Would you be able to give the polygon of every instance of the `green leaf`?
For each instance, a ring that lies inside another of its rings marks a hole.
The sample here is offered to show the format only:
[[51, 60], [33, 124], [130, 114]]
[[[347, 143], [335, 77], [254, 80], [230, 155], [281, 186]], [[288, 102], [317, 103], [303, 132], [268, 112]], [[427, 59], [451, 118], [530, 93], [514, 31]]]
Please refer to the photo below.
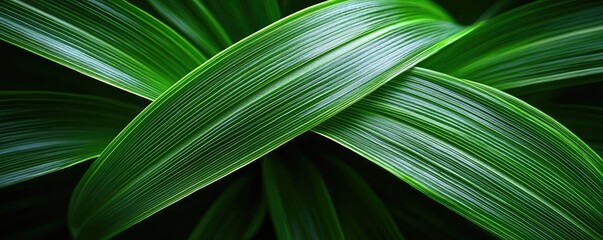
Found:
[[335, 159], [330, 159], [328, 167], [323, 172], [324, 177], [337, 212], [338, 217], [346, 239], [391, 239], [395, 240], [400, 239], [404, 239], [388, 209], [369, 185], [353, 169], [342, 162]]
[[50, 92], [22, 91], [0, 91], [0, 133], [0, 188], [65, 168], [85, 160], [97, 157], [104, 148], [135, 115], [139, 112], [140, 108], [112, 100], [89, 96]]
[[226, 189], [204, 214], [201, 220], [194, 230], [189, 239], [217, 239], [221, 240], [236, 239], [252, 239], [262, 225], [266, 212], [266, 207], [261, 192], [257, 192], [258, 189], [252, 188], [252, 184], [251, 180], [255, 180], [250, 176], [244, 176], [233, 183]]
[[172, 30], [143, 11], [124, 1], [68, 1], [61, 4], [48, 0], [30, 0], [24, 1], [8, 0], [0, 2], [0, 39], [45, 57], [87, 75], [117, 87], [149, 99], [154, 99], [170, 86], [206, 59], [193, 46]]
[[76, 237], [109, 237], [199, 189], [242, 167], [332, 116], [368, 94], [392, 78], [464, 34], [463, 29], [447, 21], [448, 17], [436, 7], [425, 2], [402, 2], [390, 0], [356, 1], [330, 1], [304, 10], [279, 21], [232, 46], [214, 57], [186, 76], [143, 111], [107, 148], [83, 178], [74, 193], [70, 213], [72, 231]]
[[603, 203], [600, 195], [603, 191], [603, 161], [584, 143], [564, 127], [536, 109], [502, 92], [477, 83], [460, 80], [428, 70], [417, 69], [390, 82], [369, 96], [318, 127], [317, 131], [364, 156], [434, 199], [503, 238], [518, 239], [598, 239], [603, 237]]
[[334, 207], [326, 186], [318, 171], [309, 159], [298, 155], [293, 159], [269, 157], [262, 161], [262, 173], [265, 190], [272, 220], [278, 239], [345, 239]]
[[420, 66], [448, 74], [460, 78], [468, 79], [500, 89], [507, 89], [595, 74], [603, 73], [603, 1], [537, 1], [493, 18], [487, 21], [474, 31], [420, 64]]

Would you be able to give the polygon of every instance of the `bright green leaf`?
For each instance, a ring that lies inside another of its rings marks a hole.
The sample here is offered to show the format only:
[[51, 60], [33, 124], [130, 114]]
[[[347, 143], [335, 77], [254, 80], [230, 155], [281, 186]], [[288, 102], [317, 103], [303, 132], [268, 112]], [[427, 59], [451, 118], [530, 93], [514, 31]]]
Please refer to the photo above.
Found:
[[206, 59], [193, 46], [172, 30], [143, 11], [124, 1], [65, 1], [60, 4], [50, 0], [9, 0], [0, 2], [0, 39], [16, 45], [109, 84], [149, 99], [154, 99], [174, 83]]
[[532, 107], [504, 93], [481, 84], [460, 80], [428, 70], [417, 68], [409, 73], [398, 77], [369, 96], [321, 125], [318, 132], [352, 149], [446, 206], [501, 237], [513, 239], [594, 239], [603, 238], [603, 203], [600, 195], [603, 191], [603, 161], [584, 143], [561, 125]]
[[142, 112], [108, 147], [87, 173], [75, 190], [70, 211], [71, 228], [75, 236], [85, 238], [94, 236], [102, 238], [111, 236], [199, 189], [242, 167], [298, 135], [312, 128], [363, 97], [397, 75], [464, 34], [463, 29], [447, 21], [448, 17], [438, 8], [423, 1], [405, 2], [390, 0], [356, 1], [331, 1], [304, 10], [288, 17], [237, 43], [206, 62], [172, 87]]

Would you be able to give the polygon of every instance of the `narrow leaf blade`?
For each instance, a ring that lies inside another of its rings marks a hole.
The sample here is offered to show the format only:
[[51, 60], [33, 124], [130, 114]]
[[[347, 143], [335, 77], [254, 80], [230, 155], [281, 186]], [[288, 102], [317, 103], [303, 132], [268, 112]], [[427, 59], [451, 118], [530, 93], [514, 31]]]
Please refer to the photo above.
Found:
[[166, 20], [166, 22], [171, 24], [176, 30], [178, 30], [195, 44], [196, 48], [201, 50], [209, 56], [213, 56], [233, 43], [231, 39], [220, 23], [215, 17], [212, 11], [205, 6], [202, 1], [181, 1], [159, 0], [149, 0], [149, 2]]
[[200, 52], [175, 32], [143, 11], [124, 1], [68, 1], [58, 5], [55, 1], [43, 0], [9, 0], [0, 2], [0, 39], [6, 41], [109, 84], [149, 99], [154, 99], [174, 83], [206, 59]]
[[493, 18], [484, 22], [477, 29], [424, 62], [420, 66], [448, 74], [459, 78], [468, 79], [500, 89], [508, 89], [603, 73], [603, 1], [560, 1], [550, 0], [548, 1], [537, 1]]
[[256, 31], [278, 20], [282, 17], [280, 10], [279, 4], [277, 0], [203, 0], [198, 1], [208, 8], [212, 13], [228, 35], [233, 42], [236, 42], [250, 35]]

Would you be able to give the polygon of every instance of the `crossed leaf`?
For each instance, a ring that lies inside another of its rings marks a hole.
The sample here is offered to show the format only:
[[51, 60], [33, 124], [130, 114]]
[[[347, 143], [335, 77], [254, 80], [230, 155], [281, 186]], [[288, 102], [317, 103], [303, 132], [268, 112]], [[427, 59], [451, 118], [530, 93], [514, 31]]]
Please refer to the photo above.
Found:
[[[194, 1], [193, 7], [158, 1], [151, 2], [192, 44], [165, 25], [128, 3], [75, 2], [71, 5], [58, 6], [46, 1], [7, 1], [0, 4], [0, 34], [1, 38], [120, 88], [155, 101], [140, 113], [107, 147], [78, 185], [71, 202], [70, 221], [74, 235], [83, 238], [104, 238], [112, 236], [178, 200], [240, 168], [306, 131], [313, 130], [359, 153], [431, 197], [497, 235], [510, 238], [602, 238], [603, 208], [598, 200], [603, 189], [602, 159], [563, 126], [523, 102], [493, 88], [455, 78], [461, 77], [505, 89], [601, 73], [603, 7], [601, 3], [575, 1], [535, 3], [470, 27], [459, 27], [438, 7], [427, 1], [352, 0], [325, 2], [293, 14], [234, 44], [194, 69], [199, 64], [212, 55], [239, 38], [230, 32], [249, 33], [260, 25], [221, 26], [203, 3]], [[271, 22], [279, 13], [273, 1], [261, 1], [267, 7]], [[410, 69], [419, 64], [453, 76], [421, 68]], [[192, 20], [200, 15], [203, 25], [195, 25]], [[99, 149], [88, 150], [94, 156]]]

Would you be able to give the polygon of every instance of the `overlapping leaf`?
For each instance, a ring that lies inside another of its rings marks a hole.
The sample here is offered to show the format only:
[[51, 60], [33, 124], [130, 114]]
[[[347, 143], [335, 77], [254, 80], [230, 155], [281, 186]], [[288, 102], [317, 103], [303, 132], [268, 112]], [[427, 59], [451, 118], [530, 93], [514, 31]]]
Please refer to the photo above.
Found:
[[583, 0], [565, 1], [539, 1], [498, 16], [487, 21], [474, 31], [427, 60], [422, 62], [420, 66], [448, 74], [453, 76], [479, 82], [500, 89], [507, 89], [595, 74], [603, 72], [603, 2]]
[[391, 172], [419, 190], [499, 236], [507, 238], [546, 239], [552, 238], [577, 239], [595, 239], [603, 237], [603, 204], [600, 200], [600, 194], [603, 190], [603, 161], [577, 137], [549, 117], [524, 103], [506, 94], [480, 84], [460, 80], [428, 70], [417, 68], [409, 73], [394, 80], [374, 93], [318, 127], [320, 133], [350, 148]]
[[378, 1], [341, 1], [327, 2], [294, 14], [247, 38], [222, 52], [185, 77], [142, 112], [109, 146], [84, 177], [74, 194], [70, 216], [74, 234], [79, 237], [108, 237], [252, 161], [296, 136], [310, 129], [374, 90], [396, 75], [460, 36], [461, 28], [448, 22], [447, 16], [438, 8], [424, 1], [410, 2], [382, 0]]
[[[423, 78], [413, 78], [410, 87], [400, 83], [387, 84], [385, 89], [414, 89], [426, 99], [429, 92], [442, 101], [419, 106], [403, 101], [389, 102], [392, 98], [372, 94], [361, 113], [356, 114], [357, 105], [336, 118], [353, 117], [348, 121], [332, 120], [322, 131], [334, 122], [340, 125], [337, 133], [357, 142], [343, 144], [362, 153], [446, 205], [500, 236], [539, 238], [555, 236], [600, 238], [601, 214], [596, 192], [601, 190], [600, 160], [582, 143], [547, 117], [502, 94], [482, 86], [424, 73]], [[336, 110], [307, 120], [277, 116], [302, 104], [281, 95], [271, 106], [270, 90], [294, 89], [300, 98], [313, 89], [297, 86], [273, 85], [277, 79], [303, 78], [304, 72], [327, 62], [336, 64], [319, 75], [372, 75], [375, 68], [350, 64], [351, 74], [339, 67], [344, 62], [358, 60], [337, 55], [351, 49], [334, 48], [350, 40], [367, 46], [366, 39], [395, 33], [395, 27], [380, 28], [378, 14], [362, 16], [374, 22], [351, 34], [340, 28], [343, 20], [330, 24], [330, 18], [318, 18], [327, 34], [315, 36], [308, 33], [295, 41], [294, 33], [274, 28], [264, 31], [264, 37], [253, 36], [199, 69], [166, 97], [140, 117], [130, 130], [114, 143], [107, 156], [117, 155], [131, 162], [103, 168], [100, 162], [89, 175], [94, 175], [101, 192], [84, 194], [81, 198], [99, 199], [98, 203], [89, 203], [82, 215], [89, 214], [87, 235], [109, 236], [252, 160], [296, 135], [288, 131], [288, 137], [274, 138], [268, 136], [283, 136], [285, 121], [296, 126], [297, 134], [333, 114]], [[126, 3], [76, 3], [80, 11], [72, 15], [66, 7], [47, 2], [4, 1], [0, 5], [0, 33], [3, 39], [152, 100], [204, 58], [185, 41], [160, 23]], [[592, 74], [601, 73], [602, 6], [594, 1], [542, 1], [498, 17], [481, 26], [478, 31], [431, 59], [425, 66], [504, 89]], [[190, 8], [154, 1], [165, 16], [182, 16], [171, 22], [205, 52], [212, 54], [227, 45], [227, 38], [214, 36], [213, 46], [202, 40], [213, 37], [199, 32], [200, 27], [192, 22], [194, 17], [205, 16], [209, 27], [215, 27], [215, 19], [197, 2]], [[165, 181], [180, 183], [178, 187], [158, 195], [160, 200], [140, 201], [166, 189], [158, 189]], [[255, 23], [242, 26], [232, 25], [217, 33], [249, 31]], [[388, 60], [368, 57], [369, 65], [383, 71]], [[256, 45], [257, 50], [229, 63], [241, 50]], [[459, 106], [449, 104], [444, 96], [454, 96], [466, 100]], [[264, 49], [258, 45], [263, 40], [267, 46], [294, 40], [291, 45]], [[371, 46], [382, 51], [396, 44], [386, 41]], [[329, 34], [345, 36], [335, 43], [322, 39]], [[497, 132], [496, 125], [512, 126], [528, 127]], [[130, 40], [130, 38], [160, 37], [160, 42]], [[121, 171], [121, 175], [111, 182], [106, 174]], [[139, 147], [152, 142], [146, 153], [140, 154]], [[332, 100], [338, 96], [326, 91], [322, 97]], [[96, 21], [104, 23], [97, 29], [86, 24]], [[354, 101], [351, 97], [335, 109], [340, 109]], [[277, 25], [299, 20], [302, 13]], [[468, 109], [477, 110], [485, 116], [471, 115]], [[255, 100], [256, 108], [243, 109], [250, 106], [248, 100]], [[355, 134], [375, 134], [372, 140]], [[395, 19], [395, 14], [383, 14], [384, 19]], [[416, 42], [410, 35], [397, 38]], [[217, 174], [199, 178], [199, 172]], [[522, 110], [513, 115], [508, 106]], [[124, 138], [130, 139], [128, 144], [117, 146]], [[183, 10], [190, 11], [188, 15], [172, 14]], [[197, 84], [197, 90], [181, 90]], [[445, 117], [433, 109], [451, 113]], [[236, 154], [224, 157], [222, 150]], [[120, 21], [114, 13], [131, 21]], [[274, 140], [268, 148], [260, 144]], [[347, 43], [343, 48], [351, 48], [355, 43]], [[324, 104], [315, 100], [310, 98], [311, 104]], [[433, 126], [443, 126], [449, 134]], [[305, 48], [304, 42], [317, 44]], [[288, 62], [297, 57], [303, 58], [297, 62]], [[386, 74], [392, 76], [404, 68]], [[187, 152], [184, 146], [197, 148]], [[398, 161], [407, 157], [409, 164]], [[316, 60], [314, 56], [322, 56], [324, 61]], [[240, 63], [247, 68], [233, 67]], [[204, 146], [201, 141], [214, 142]], [[383, 0], [377, 3], [397, 3]], [[417, 7], [425, 2], [415, 1]], [[282, 107], [276, 103], [289, 103]], [[173, 124], [173, 128], [161, 128]], [[135, 203], [141, 205], [129, 209]]]
[[21, 47], [104, 82], [146, 98], [153, 99], [206, 59], [200, 52], [184, 39], [162, 23], [139, 9], [124, 1], [69, 1], [59, 4], [55, 1], [45, 0], [9, 0], [0, 2], [0, 39]]
[[95, 97], [62, 93], [25, 91], [16, 92], [10, 91], [0, 91], [0, 133], [0, 187], [12, 184], [61, 169], [91, 158], [97, 157], [106, 146], [133, 117], [141, 110], [137, 107], [111, 100]]

